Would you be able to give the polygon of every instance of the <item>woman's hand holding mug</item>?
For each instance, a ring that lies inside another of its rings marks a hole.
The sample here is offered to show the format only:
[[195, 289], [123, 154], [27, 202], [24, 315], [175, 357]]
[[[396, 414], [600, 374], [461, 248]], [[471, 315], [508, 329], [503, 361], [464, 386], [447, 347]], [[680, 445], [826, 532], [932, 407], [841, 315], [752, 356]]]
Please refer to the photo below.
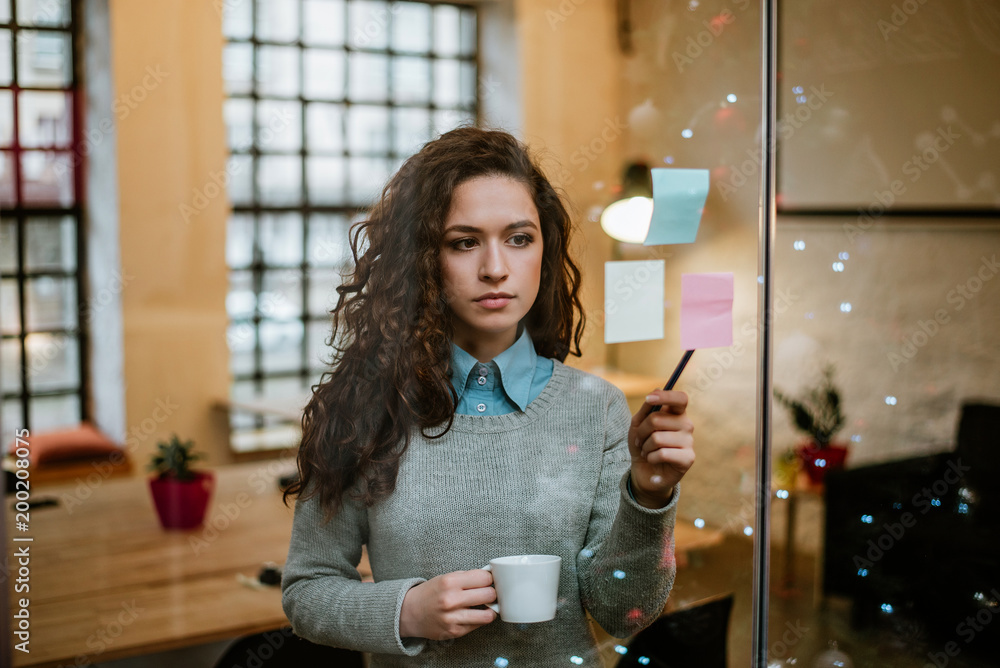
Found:
[[493, 582], [491, 573], [480, 569], [465, 571], [456, 571], [434, 577], [409, 589], [404, 598], [400, 616], [400, 636], [426, 638], [434, 640], [442, 640], [461, 637], [482, 626], [493, 622], [498, 616], [492, 609], [483, 609], [474, 607], [496, 601], [496, 590], [491, 586]]

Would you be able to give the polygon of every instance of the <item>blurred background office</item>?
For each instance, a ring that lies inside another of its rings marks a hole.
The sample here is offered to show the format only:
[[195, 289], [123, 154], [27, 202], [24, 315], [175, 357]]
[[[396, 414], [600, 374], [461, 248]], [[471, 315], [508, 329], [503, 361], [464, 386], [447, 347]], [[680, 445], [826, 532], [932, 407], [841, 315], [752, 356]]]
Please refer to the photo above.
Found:
[[[744, 0], [500, 0], [477, 2], [386, 2], [378, 0], [0, 0], [0, 371], [4, 443], [21, 427], [38, 434], [91, 423], [135, 464], [127, 475], [141, 475], [158, 442], [174, 432], [196, 441], [211, 466], [294, 457], [300, 409], [324, 369], [335, 288], [351, 259], [348, 232], [402, 161], [429, 139], [464, 122], [504, 128], [530, 144], [572, 206], [589, 323], [581, 357], [566, 362], [627, 383], [669, 375], [679, 354], [680, 273], [730, 271], [735, 274], [734, 345], [696, 353], [682, 380], [698, 430], [699, 463], [686, 478], [680, 516], [712, 538], [685, 555], [671, 602], [680, 608], [719, 595], [733, 595], [727, 646], [730, 665], [749, 665], [755, 433], [757, 383], [761, 58], [760, 3]], [[830, 368], [840, 416], [830, 442], [847, 452], [843, 470], [815, 471], [839, 468], [795, 414], [774, 406], [771, 660], [778, 664], [896, 666], [992, 666], [1000, 635], [1000, 536], [991, 495], [1000, 390], [1000, 57], [1000, 1], [874, 1], [780, 3], [778, 202], [773, 319], [775, 384], [787, 397], [808, 398]], [[600, 213], [623, 194], [625, 173], [632, 166], [709, 168], [712, 183], [696, 244], [644, 247], [612, 238], [601, 229]], [[665, 260], [665, 339], [604, 344], [605, 261]], [[624, 643], [607, 640], [608, 659], [623, 655]], [[223, 642], [188, 650], [218, 657]], [[630, 395], [635, 411], [648, 385]]]

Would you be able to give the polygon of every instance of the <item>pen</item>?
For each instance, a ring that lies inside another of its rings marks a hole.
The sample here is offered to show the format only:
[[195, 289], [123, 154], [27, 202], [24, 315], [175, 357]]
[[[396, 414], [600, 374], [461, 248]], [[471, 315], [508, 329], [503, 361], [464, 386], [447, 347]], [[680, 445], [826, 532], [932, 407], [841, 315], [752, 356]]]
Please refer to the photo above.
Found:
[[[672, 389], [678, 380], [683, 370], [693, 354], [694, 350], [687, 350], [676, 367], [663, 389], [668, 391]], [[652, 408], [650, 412], [655, 412], [659, 410], [661, 406], [657, 405]]]

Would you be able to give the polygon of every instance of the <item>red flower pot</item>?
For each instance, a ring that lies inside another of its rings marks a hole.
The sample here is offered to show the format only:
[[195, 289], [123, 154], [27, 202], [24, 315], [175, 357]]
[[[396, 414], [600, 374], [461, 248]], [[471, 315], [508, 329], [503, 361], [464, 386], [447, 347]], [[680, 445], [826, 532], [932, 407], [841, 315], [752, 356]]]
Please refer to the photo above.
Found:
[[813, 442], [797, 446], [796, 452], [807, 474], [812, 482], [818, 484], [823, 483], [827, 471], [843, 469], [848, 451], [846, 446], [835, 444], [828, 444], [824, 448]]
[[202, 523], [215, 486], [214, 472], [195, 472], [195, 477], [190, 480], [180, 480], [169, 477], [149, 479], [150, 487], [157, 513], [162, 526], [166, 529], [188, 529], [198, 526]]

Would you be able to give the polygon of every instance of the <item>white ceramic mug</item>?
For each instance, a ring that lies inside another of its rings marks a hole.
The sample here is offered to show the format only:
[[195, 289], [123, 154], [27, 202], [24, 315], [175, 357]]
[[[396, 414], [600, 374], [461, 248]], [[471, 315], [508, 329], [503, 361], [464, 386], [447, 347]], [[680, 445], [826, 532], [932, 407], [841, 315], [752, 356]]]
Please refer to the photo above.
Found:
[[561, 561], [561, 557], [553, 555], [517, 555], [492, 559], [483, 569], [492, 572], [498, 602], [487, 604], [505, 622], [526, 623], [549, 621], [555, 617]]

